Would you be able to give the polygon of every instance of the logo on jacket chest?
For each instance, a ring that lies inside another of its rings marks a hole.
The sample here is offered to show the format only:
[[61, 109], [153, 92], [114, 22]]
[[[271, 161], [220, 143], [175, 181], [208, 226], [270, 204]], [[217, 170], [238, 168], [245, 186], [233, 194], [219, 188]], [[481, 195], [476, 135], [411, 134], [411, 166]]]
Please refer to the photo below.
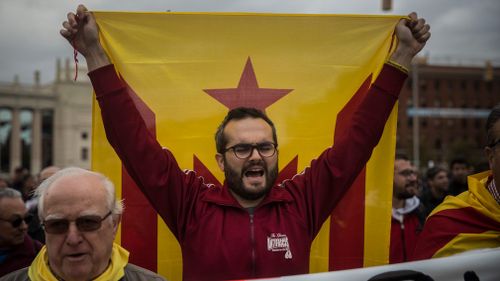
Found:
[[267, 247], [268, 251], [275, 252], [285, 252], [284, 258], [287, 259], [292, 259], [292, 254], [291, 252], [289, 243], [288, 238], [285, 234], [277, 233], [271, 233], [267, 238]]

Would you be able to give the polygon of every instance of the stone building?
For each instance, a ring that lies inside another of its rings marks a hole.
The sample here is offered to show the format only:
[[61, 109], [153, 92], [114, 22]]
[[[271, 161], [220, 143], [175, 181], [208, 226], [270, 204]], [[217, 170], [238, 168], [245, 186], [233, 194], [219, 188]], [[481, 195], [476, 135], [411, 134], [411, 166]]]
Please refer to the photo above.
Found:
[[73, 80], [76, 71], [68, 59], [63, 67], [60, 60], [57, 60], [55, 81], [47, 84], [40, 84], [40, 73], [35, 71], [33, 84], [21, 84], [16, 77], [13, 82], [0, 82], [0, 173], [4, 175], [10, 174], [17, 167], [21, 166], [28, 169], [32, 174], [36, 174], [44, 167], [49, 165], [66, 166], [76, 166], [84, 168], [90, 168], [90, 158], [92, 117], [92, 89], [85, 66], [79, 65], [77, 82]]

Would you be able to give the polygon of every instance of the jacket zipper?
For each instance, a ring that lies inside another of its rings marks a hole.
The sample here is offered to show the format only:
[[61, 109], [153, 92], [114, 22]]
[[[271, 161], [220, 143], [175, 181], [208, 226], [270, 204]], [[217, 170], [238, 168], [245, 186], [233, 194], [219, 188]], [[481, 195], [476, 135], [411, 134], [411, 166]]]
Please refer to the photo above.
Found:
[[406, 245], [405, 238], [405, 234], [404, 217], [403, 220], [401, 223], [401, 236], [402, 242], [403, 258], [403, 262], [406, 262], [407, 260]]
[[253, 219], [254, 215], [252, 214], [250, 214], [250, 231], [251, 243], [252, 251], [251, 249], [252, 265], [252, 276], [256, 276], [256, 262], [255, 243], [254, 225], [254, 221]]

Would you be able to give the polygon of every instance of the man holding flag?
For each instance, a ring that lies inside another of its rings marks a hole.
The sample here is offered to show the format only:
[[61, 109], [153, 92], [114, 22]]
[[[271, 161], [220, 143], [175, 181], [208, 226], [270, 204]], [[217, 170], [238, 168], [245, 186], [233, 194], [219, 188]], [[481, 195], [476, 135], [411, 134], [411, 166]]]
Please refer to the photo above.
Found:
[[430, 35], [428, 25], [414, 13], [410, 14], [410, 20], [404, 19], [399, 22], [395, 31], [400, 43], [355, 113], [345, 134], [335, 139], [335, 145], [327, 149], [301, 173], [281, 182], [277, 181], [278, 154], [276, 130], [273, 123], [260, 109], [238, 107], [231, 109], [216, 132], [217, 164], [226, 176], [223, 186], [207, 183], [192, 171], [182, 172], [170, 150], [162, 148], [155, 137], [151, 134], [131, 97], [131, 89], [117, 74], [99, 41], [98, 28], [93, 15], [81, 4], [75, 13], [69, 13], [61, 33], [86, 59], [90, 76], [100, 108], [107, 137], [129, 173], [180, 243], [183, 257], [183, 276], [185, 280], [211, 280], [267, 277], [308, 273], [311, 243], [325, 221], [368, 160], [383, 131], [385, 123], [396, 101], [412, 59], [424, 46]]

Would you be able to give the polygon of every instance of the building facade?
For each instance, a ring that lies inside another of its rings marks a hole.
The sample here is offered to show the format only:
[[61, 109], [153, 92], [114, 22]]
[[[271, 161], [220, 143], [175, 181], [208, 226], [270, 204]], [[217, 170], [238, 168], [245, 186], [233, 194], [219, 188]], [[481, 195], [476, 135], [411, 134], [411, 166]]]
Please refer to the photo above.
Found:
[[479, 170], [484, 168], [486, 159], [482, 150], [486, 144], [486, 136], [485, 129], [487, 117], [493, 107], [500, 103], [500, 68], [494, 68], [488, 63], [482, 67], [429, 65], [422, 57], [412, 68], [409, 79], [405, 83], [399, 103], [397, 138], [397, 152], [405, 154], [412, 158], [421, 167], [426, 167], [433, 164], [448, 163], [454, 158], [462, 157]]
[[4, 175], [11, 174], [15, 168], [22, 167], [27, 169], [34, 175], [46, 166], [53, 165], [64, 167], [69, 166], [76, 166], [84, 168], [90, 168], [90, 158], [92, 118], [92, 88], [86, 73], [86, 67], [79, 66], [77, 81], [74, 81], [75, 70], [67, 59], [64, 66], [57, 60], [55, 81], [45, 85], [40, 84], [40, 72], [35, 72], [33, 84], [22, 84], [15, 78], [13, 82], [0, 82], [0, 173]]

